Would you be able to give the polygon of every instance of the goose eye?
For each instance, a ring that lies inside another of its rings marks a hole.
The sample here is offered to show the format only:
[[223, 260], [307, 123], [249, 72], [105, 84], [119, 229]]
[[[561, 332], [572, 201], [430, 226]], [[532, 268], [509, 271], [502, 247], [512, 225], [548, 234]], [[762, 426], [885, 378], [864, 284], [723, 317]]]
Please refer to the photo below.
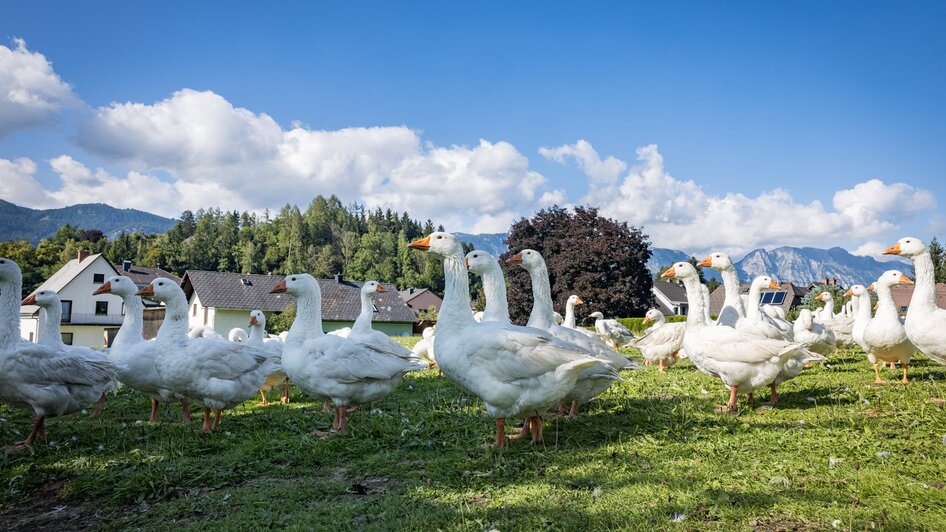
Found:
[[296, 281], [296, 279], [297, 278], [293, 277], [289, 279], [292, 281]]
[[442, 239], [443, 237], [438, 235], [437, 238], [438, 239]]

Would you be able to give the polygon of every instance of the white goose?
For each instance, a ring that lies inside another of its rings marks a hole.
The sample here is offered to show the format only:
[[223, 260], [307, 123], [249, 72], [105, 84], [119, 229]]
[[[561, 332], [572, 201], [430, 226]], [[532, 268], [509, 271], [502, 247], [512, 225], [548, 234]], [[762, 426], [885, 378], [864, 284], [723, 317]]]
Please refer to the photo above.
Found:
[[797, 344], [777, 339], [770, 339], [729, 327], [712, 327], [706, 322], [705, 310], [706, 302], [701, 291], [698, 273], [693, 265], [688, 262], [677, 262], [660, 276], [674, 278], [682, 281], [686, 290], [689, 305], [684, 340], [684, 347], [691, 361], [703, 372], [720, 379], [730, 390], [730, 399], [727, 405], [719, 407], [717, 411], [735, 411], [737, 406], [737, 393], [750, 393], [756, 388], [771, 384], [778, 375], [787, 360], [798, 355], [799, 351], [808, 351]]
[[670, 367], [676, 363], [679, 357], [679, 353], [683, 346], [686, 327], [684, 323], [667, 323], [663, 313], [656, 309], [649, 309], [645, 315], [643, 324], [653, 321], [655, 323], [642, 336], [631, 341], [629, 345], [638, 348], [641, 352], [644, 359], [652, 363], [657, 363], [660, 372], [664, 372], [666, 367]]
[[596, 311], [589, 315], [590, 318], [595, 318], [595, 329], [600, 338], [605, 339], [609, 346], [616, 349], [629, 344], [632, 340], [636, 338], [634, 334], [623, 325], [617, 319], [605, 319], [603, 313]]
[[248, 333], [244, 329], [237, 327], [230, 329], [228, 336], [228, 340], [232, 342], [246, 342], [248, 338]]
[[746, 313], [744, 303], [740, 293], [740, 285], [738, 274], [732, 261], [728, 254], [721, 252], [713, 252], [697, 264], [701, 267], [710, 267], [719, 272], [722, 278], [725, 295], [725, 299], [715, 324], [735, 327], [739, 319], [746, 317]]
[[157, 370], [156, 360], [159, 350], [153, 341], [143, 340], [143, 302], [137, 294], [138, 288], [131, 278], [124, 276], [116, 276], [109, 279], [96, 290], [93, 295], [108, 293], [122, 297], [125, 314], [121, 326], [108, 351], [108, 356], [117, 366], [118, 377], [122, 384], [149, 396], [151, 400], [150, 422], [157, 422], [159, 418], [159, 407], [160, 403], [180, 402], [182, 406], [182, 423], [188, 423], [192, 420], [187, 397], [172, 391]]
[[578, 330], [576, 323], [575, 310], [575, 306], [585, 303], [576, 294], [571, 294], [566, 301], [566, 310], [562, 325], [565, 327]]
[[[279, 368], [262, 349], [244, 343], [230, 342], [221, 338], [189, 338], [187, 334], [188, 304], [183, 291], [174, 281], [158, 277], [138, 292], [138, 296], [145, 296], [164, 303], [166, 308], [165, 317], [154, 343], [159, 352], [156, 359], [157, 369], [165, 383], [174, 391], [200, 403], [203, 407], [203, 432], [215, 431], [219, 426], [222, 410], [238, 405], [254, 395], [268, 375]], [[210, 419], [211, 409], [214, 413], [213, 424]]]
[[418, 369], [427, 369], [427, 364], [422, 362], [412, 351], [383, 332], [373, 329], [372, 324], [374, 310], [373, 297], [387, 291], [378, 281], [366, 281], [361, 288], [361, 312], [354, 323], [348, 336], [349, 339], [381, 352], [398, 357], [414, 365]]
[[525, 417], [534, 442], [542, 441], [542, 416], [551, 408], [559, 404], [574, 387], [581, 371], [605, 363], [540, 330], [495, 322], [475, 323], [470, 308], [469, 283], [462, 247], [452, 234], [436, 232], [408, 245], [443, 258], [445, 278], [445, 295], [439, 316], [437, 333], [435, 341], [438, 363], [444, 374], [460, 388], [478, 397], [485, 403], [488, 414], [496, 419], [496, 446], [505, 447], [505, 418], [510, 417]]
[[[245, 343], [264, 350], [273, 362], [281, 366], [283, 343], [282, 339], [267, 339], [266, 326], [266, 315], [261, 311], [256, 309], [251, 311], [248, 325], [250, 331]], [[280, 401], [288, 405], [290, 398], [290, 389], [286, 373], [281, 369], [268, 374], [260, 388], [261, 402], [263, 406], [268, 406], [269, 402], [264, 392], [283, 386], [283, 394]]]
[[132, 279], [126, 276], [116, 276], [109, 279], [96, 290], [93, 295], [108, 293], [122, 297], [125, 314], [120, 328], [109, 349], [108, 356], [117, 366], [118, 377], [122, 384], [150, 396], [151, 402], [150, 423], [159, 421], [159, 404], [180, 401], [183, 409], [182, 423], [190, 423], [191, 417], [187, 397], [172, 391], [157, 370], [156, 360], [159, 350], [153, 341], [143, 340], [143, 302], [137, 294], [138, 288]]
[[919, 239], [912, 237], [904, 237], [884, 252], [887, 254], [896, 254], [912, 259], [916, 278], [916, 285], [909, 306], [904, 326], [907, 336], [922, 352], [937, 363], [946, 365], [946, 310], [938, 308], [936, 299], [933, 261], [927, 246]]
[[37, 440], [45, 440], [45, 418], [76, 412], [96, 402], [111, 383], [116, 379], [115, 368], [112, 362], [86, 359], [49, 346], [35, 344], [24, 340], [20, 336], [19, 310], [22, 294], [22, 274], [18, 264], [0, 256], [0, 401], [14, 407], [30, 409], [36, 418], [33, 427], [27, 439], [14, 445], [10, 450], [23, 450]]
[[[486, 300], [486, 304], [481, 322], [497, 322], [511, 325], [508, 308], [505, 279], [497, 258], [486, 252], [479, 250], [474, 250], [466, 255], [465, 262], [468, 270], [481, 277]], [[572, 322], [574, 322], [574, 315], [572, 311]]]
[[[859, 285], [852, 286], [848, 292], [859, 300], [853, 335], [864, 350], [875, 371], [875, 384], [883, 384], [878, 368], [880, 362], [898, 362], [902, 365], [903, 375], [901, 382], [907, 384], [907, 369], [915, 349], [907, 336], [898, 314], [891, 292], [891, 287], [900, 284], [913, 284], [897, 270], [888, 270], [881, 275], [876, 282], [866, 289]], [[878, 299], [876, 314], [872, 318], [869, 291], [873, 289], [877, 291]]]
[[833, 296], [830, 291], [825, 290], [817, 295], [814, 299], [824, 302], [824, 306], [821, 310], [817, 312], [816, 317], [819, 321], [823, 322], [835, 319]]
[[434, 348], [434, 342], [436, 331], [435, 326], [427, 327], [422, 331], [422, 337], [411, 350], [418, 358], [426, 358], [428, 361], [428, 367], [432, 367], [436, 365], [436, 360]]
[[834, 333], [829, 329], [820, 324], [815, 322], [813, 314], [810, 309], [802, 309], [795, 321], [793, 326], [794, 330], [794, 340], [803, 345], [810, 350], [825, 356], [829, 355], [836, 350], [836, 341]]
[[[38, 332], [37, 343], [61, 350], [71, 355], [78, 356], [91, 360], [101, 361], [105, 362], [109, 360], [107, 354], [103, 351], [99, 351], [81, 346], [65, 345], [62, 340], [61, 328], [62, 314], [62, 303], [58, 293], [52, 290], [40, 290], [28, 296], [23, 300], [22, 305], [37, 305], [45, 315], [42, 328]], [[115, 379], [106, 389], [96, 404], [93, 412], [90, 417], [97, 418], [102, 413], [107, 392], [116, 388], [119, 382]]]
[[[350, 338], [345, 338], [324, 333], [322, 328], [321, 291], [318, 281], [308, 274], [291, 274], [273, 288], [272, 293], [288, 293], [296, 299], [297, 312], [284, 344], [282, 358], [283, 369], [296, 386], [313, 398], [330, 401], [335, 407], [333, 430], [343, 433], [347, 431], [347, 414], [359, 405], [379, 400], [393, 392], [407, 372], [420, 369], [416, 363], [357, 342]], [[312, 431], [321, 437], [328, 434], [320, 431]]]

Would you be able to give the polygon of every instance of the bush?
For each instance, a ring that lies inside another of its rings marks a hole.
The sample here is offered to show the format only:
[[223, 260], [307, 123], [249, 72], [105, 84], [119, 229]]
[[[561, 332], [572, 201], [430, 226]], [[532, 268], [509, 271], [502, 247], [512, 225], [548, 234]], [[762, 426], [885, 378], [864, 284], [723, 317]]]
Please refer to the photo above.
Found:
[[[617, 320], [635, 335], [641, 335], [645, 330], [651, 326], [655, 322], [649, 322], [646, 326], [643, 322], [644, 318], [620, 318]], [[667, 323], [686, 322], [686, 316], [666, 316]]]

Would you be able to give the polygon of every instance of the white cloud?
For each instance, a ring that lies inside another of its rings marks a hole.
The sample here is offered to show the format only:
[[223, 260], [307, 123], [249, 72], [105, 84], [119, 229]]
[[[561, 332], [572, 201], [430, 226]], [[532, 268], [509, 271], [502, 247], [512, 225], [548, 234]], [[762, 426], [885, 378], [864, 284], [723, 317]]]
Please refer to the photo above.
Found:
[[14, 47], [9, 48], [0, 44], [0, 138], [18, 130], [40, 125], [54, 120], [62, 107], [78, 101], [73, 95], [70, 87], [53, 71], [51, 63], [40, 52], [29, 52], [23, 39], [14, 39]]
[[19, 205], [40, 208], [55, 206], [43, 188], [34, 178], [38, 167], [30, 158], [19, 158], [13, 161], [0, 158], [0, 198]]
[[752, 197], [740, 193], [710, 194], [695, 182], [676, 179], [667, 171], [656, 144], [637, 149], [637, 163], [623, 175], [602, 180], [607, 173], [602, 168], [616, 169], [622, 167], [610, 157], [602, 161], [590, 144], [580, 141], [574, 145], [539, 151], [547, 158], [563, 163], [571, 156], [589, 176], [589, 191], [581, 202], [599, 206], [602, 214], [642, 226], [658, 246], [702, 252], [718, 249], [737, 254], [756, 248], [786, 245], [808, 245], [829, 246], [858, 239], [883, 236], [898, 228], [901, 221], [936, 205], [932, 193], [901, 183], [888, 184], [874, 179], [834, 193], [833, 209], [826, 209], [821, 202], [800, 203], [786, 189], [777, 189]]
[[870, 257], [882, 262], [896, 262], [909, 263], [910, 261], [896, 255], [884, 255], [883, 252], [891, 246], [895, 241], [887, 243], [872, 240], [863, 243], [851, 252], [854, 255]]
[[472, 231], [504, 231], [518, 215], [529, 214], [541, 204], [546, 178], [528, 168], [528, 159], [509, 143], [481, 140], [476, 147], [455, 146], [443, 147], [423, 143], [416, 131], [403, 126], [311, 130], [297, 123], [285, 131], [270, 116], [235, 107], [215, 92], [184, 89], [155, 104], [117, 103], [101, 108], [81, 127], [80, 142], [87, 149], [105, 157], [126, 162], [144, 172], [162, 170], [174, 177], [174, 187], [186, 196], [170, 204], [178, 210], [211, 206], [253, 210], [277, 208], [288, 202], [305, 205], [316, 194], [336, 194], [344, 201], [360, 201], [372, 208], [377, 206], [408, 211], [413, 217], [434, 219], [452, 229]]

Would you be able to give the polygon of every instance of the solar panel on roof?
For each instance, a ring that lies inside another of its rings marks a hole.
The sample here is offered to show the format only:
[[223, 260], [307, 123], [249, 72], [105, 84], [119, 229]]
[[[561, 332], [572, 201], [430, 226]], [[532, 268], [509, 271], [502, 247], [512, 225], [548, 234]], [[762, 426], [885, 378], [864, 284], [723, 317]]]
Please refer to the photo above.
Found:
[[775, 292], [772, 299], [772, 304], [777, 305], [781, 305], [784, 301], [786, 293], [784, 292]]

